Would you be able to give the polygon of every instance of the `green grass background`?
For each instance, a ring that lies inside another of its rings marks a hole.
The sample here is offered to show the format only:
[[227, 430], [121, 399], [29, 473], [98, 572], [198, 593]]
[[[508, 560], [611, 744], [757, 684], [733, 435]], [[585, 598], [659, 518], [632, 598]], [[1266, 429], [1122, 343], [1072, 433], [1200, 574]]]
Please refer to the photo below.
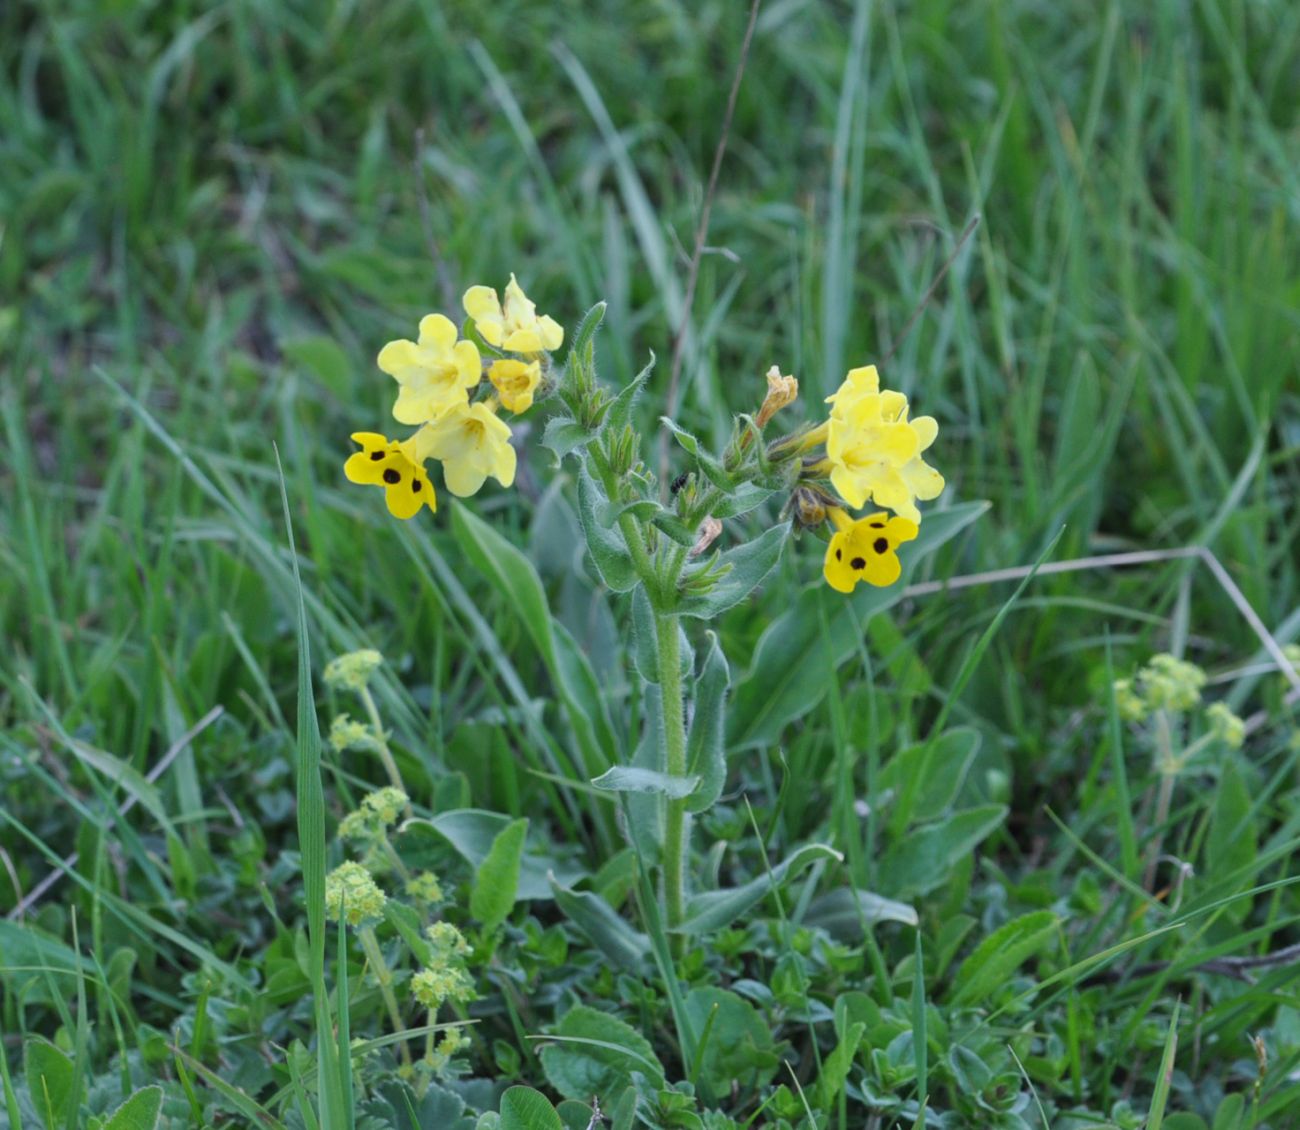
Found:
[[[446, 531], [450, 508], [401, 528], [340, 473], [350, 430], [382, 428], [392, 392], [373, 355], [432, 308], [456, 314], [461, 288], [517, 272], [540, 307], [571, 327], [596, 299], [610, 303], [598, 350], [603, 379], [620, 386], [655, 352], [660, 361], [641, 411], [648, 431], [664, 394], [693, 233], [747, 14], [741, 2], [630, 2], [65, 2], [0, 8], [0, 705], [5, 909], [67, 851], [82, 850], [81, 884], [65, 879], [38, 911], [42, 928], [94, 959], [131, 940], [149, 1025], [193, 1011], [195, 965], [237, 962], [264, 948], [298, 890], [293, 796], [294, 596], [274, 456], [283, 460], [317, 655], [374, 645], [390, 659], [380, 696], [408, 768], [428, 797], [448, 764], [468, 772], [475, 804], [520, 806], [515, 776], [474, 767], [511, 679], [542, 699], [552, 691], [514, 611], [475, 574]], [[1062, 529], [1052, 556], [1208, 544], [1282, 642], [1300, 635], [1300, 127], [1300, 6], [1264, 0], [769, 2], [763, 4], [723, 168], [685, 352], [682, 422], [721, 443], [735, 411], [753, 410], [770, 363], [799, 375], [808, 412], [854, 366], [897, 351], [884, 376], [942, 424], [935, 455], [954, 500], [990, 499], [992, 510], [927, 567], [932, 577], [1032, 563]], [[925, 597], [879, 618], [783, 743], [795, 786], [781, 802], [778, 839], [787, 845], [843, 831], [820, 818], [845, 769], [832, 752], [867, 722], [882, 747], [924, 733], [940, 708], [984, 734], [990, 787], [1010, 796], [1012, 817], [952, 906], [995, 926], [1005, 905], [1051, 905], [1097, 864], [1083, 844], [1120, 868], [1122, 826], [1104, 717], [1109, 676], [1164, 648], [1186, 649], [1241, 712], [1275, 712], [1244, 764], [1261, 850], [1218, 895], [1285, 878], [1299, 831], [1293, 742], [1252, 632], [1204, 569], [1183, 562], [1038, 579], [1024, 592], [955, 700], [947, 694], [971, 645], [1009, 594], [1004, 586]], [[618, 659], [621, 609], [573, 581], [548, 458], [531, 432], [516, 491], [486, 490], [471, 504], [537, 561], [560, 617], [600, 662]], [[1199, 1055], [1178, 1060], [1190, 1090], [1238, 1082], [1252, 1034], [1292, 1007], [1295, 982], [1285, 969], [1220, 1012], [1196, 989]], [[1127, 987], [1112, 1030], [1102, 1018], [1084, 1051], [1089, 1077], [1121, 1094], [1136, 1029], [1155, 1023], [1157, 1050], [1139, 1073], [1147, 1094], [1177, 985], [1154, 978]], [[71, 751], [92, 746], [138, 774], [216, 704], [226, 712], [160, 781], [137, 816], [100, 836], [113, 779]], [[819, 583], [819, 546], [805, 539], [722, 629], [735, 666], [799, 588]], [[1251, 954], [1294, 941], [1295, 898], [1284, 888], [1256, 898], [1241, 941], [1215, 916], [1164, 952], [1188, 962], [1216, 945]], [[1216, 792], [1212, 779], [1180, 792], [1170, 850], [1196, 856]], [[982, 221], [910, 336], [897, 335], [974, 214]], [[754, 750], [732, 758], [732, 779], [768, 804], [773, 770]], [[370, 766], [326, 765], [334, 816]], [[1298, 1089], [1275, 1064], [1267, 1085], [1277, 1127]], [[10, 999], [3, 1020], [11, 1065], [29, 1014]], [[147, 1046], [139, 1017], [118, 1032], [125, 1047]], [[137, 399], [172, 444], [150, 430], [113, 384]], [[1151, 782], [1134, 766], [1132, 811]]]

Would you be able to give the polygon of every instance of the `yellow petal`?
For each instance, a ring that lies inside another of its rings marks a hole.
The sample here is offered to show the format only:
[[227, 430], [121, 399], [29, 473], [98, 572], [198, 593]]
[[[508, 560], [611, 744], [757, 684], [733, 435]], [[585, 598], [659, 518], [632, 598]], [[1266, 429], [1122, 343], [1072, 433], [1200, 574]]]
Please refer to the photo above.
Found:
[[444, 482], [451, 493], [459, 497], [468, 497], [474, 495], [481, 488], [487, 473], [468, 460], [448, 460], [443, 463]]
[[872, 454], [897, 466], [905, 464], [915, 456], [919, 448], [917, 436], [909, 424], [882, 424], [872, 437]]
[[[360, 452], [352, 455], [346, 460], [344, 467], [345, 475], [350, 482], [365, 485], [373, 485], [380, 482], [382, 471], [385, 465], [385, 459], [373, 460], [370, 452]], [[382, 456], [383, 452], [375, 452]]]
[[538, 321], [538, 326], [542, 347], [548, 351], [553, 351], [559, 348], [563, 342], [564, 336], [564, 329], [549, 316], [542, 316]]
[[414, 474], [409, 468], [398, 483], [387, 485], [385, 491], [386, 502], [389, 510], [395, 517], [405, 520], [414, 516], [422, 506], [429, 504], [436, 510], [431, 485], [423, 474]]
[[931, 500], [941, 494], [945, 487], [945, 480], [938, 471], [917, 457], [901, 468], [901, 475], [911, 493], [921, 500]]
[[472, 388], [480, 381], [482, 371], [480, 354], [477, 346], [472, 341], [461, 341], [454, 346], [453, 353], [453, 360], [462, 383], [467, 388]]
[[515, 449], [507, 443], [494, 454], [492, 474], [504, 488], [509, 488], [513, 483], [516, 475], [517, 457]]
[[386, 436], [380, 433], [358, 432], [351, 434], [350, 439], [361, 446], [366, 452], [378, 448], [386, 448], [389, 442]]
[[435, 313], [423, 317], [419, 324], [419, 346], [431, 348], [439, 354], [449, 351], [455, 345], [458, 334], [455, 324], [444, 315]]
[[937, 421], [932, 417], [924, 416], [911, 420], [911, 426], [916, 434], [919, 444], [918, 451], [924, 451], [930, 447], [937, 436], [938, 428]]
[[387, 343], [381, 350], [377, 358], [377, 366], [384, 372], [401, 381], [407, 379], [421, 367], [418, 347], [415, 343], [402, 339]]
[[875, 587], [883, 587], [893, 584], [901, 576], [901, 562], [896, 553], [891, 550], [884, 553], [868, 552], [865, 558], [854, 559], [865, 561], [860, 576]]
[[503, 315], [500, 303], [494, 289], [482, 285], [470, 287], [463, 296], [463, 304], [467, 314], [473, 319], [483, 339], [493, 346], [500, 346], [503, 336]]
[[919, 526], [916, 522], [902, 517], [893, 517], [887, 522], [885, 534], [892, 544], [896, 545], [913, 540], [918, 536]]
[[828, 546], [823, 565], [823, 573], [828, 584], [834, 589], [842, 593], [851, 593], [856, 583], [856, 579], [845, 558], [845, 543], [848, 535], [843, 532], [837, 532], [832, 538]]
[[540, 352], [543, 347], [541, 338], [536, 330], [530, 326], [513, 330], [504, 340], [501, 348], [518, 353], [533, 353]]

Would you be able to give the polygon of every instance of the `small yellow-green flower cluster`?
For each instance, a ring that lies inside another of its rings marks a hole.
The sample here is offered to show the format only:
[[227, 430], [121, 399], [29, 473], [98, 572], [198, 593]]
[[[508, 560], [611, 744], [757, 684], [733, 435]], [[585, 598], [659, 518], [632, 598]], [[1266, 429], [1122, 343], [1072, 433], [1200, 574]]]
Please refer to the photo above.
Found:
[[530, 409], [552, 351], [561, 346], [565, 331], [551, 317], [539, 314], [512, 274], [502, 303], [494, 289], [476, 284], [463, 294], [463, 306], [483, 343], [512, 356], [497, 356], [486, 368], [488, 391], [476, 399], [476, 392], [483, 387], [484, 361], [474, 340], [461, 340], [457, 327], [445, 314], [430, 314], [420, 320], [417, 339], [390, 341], [379, 353], [376, 364], [400, 386], [392, 413], [397, 422], [419, 428], [405, 440], [391, 440], [379, 433], [357, 432], [351, 437], [362, 449], [347, 460], [344, 473], [353, 482], [384, 487], [389, 512], [402, 519], [412, 518], [424, 505], [436, 511], [436, 495], [423, 464], [430, 458], [441, 463], [445, 485], [455, 496], [475, 495], [489, 476], [508, 488], [515, 479], [517, 456], [510, 443], [511, 429], [497, 414], [500, 406], [515, 414]]
[[383, 915], [386, 897], [366, 868], [354, 861], [348, 861], [335, 868], [326, 878], [325, 902], [327, 916], [336, 921], [343, 915], [349, 925], [356, 927], [378, 919]]
[[410, 878], [406, 884], [406, 893], [412, 898], [420, 902], [431, 904], [439, 902], [443, 899], [443, 892], [440, 884], [435, 874], [430, 871], [422, 871]]
[[361, 649], [335, 657], [327, 664], [323, 674], [326, 684], [332, 688], [360, 691], [366, 687], [372, 674], [384, 662], [381, 653], [372, 649]]
[[329, 746], [338, 754], [351, 750], [374, 752], [379, 748], [379, 743], [369, 725], [352, 719], [346, 712], [333, 718], [328, 737]]
[[464, 960], [469, 952], [469, 945], [458, 929], [449, 923], [439, 922], [428, 928], [426, 934], [432, 946], [430, 960], [426, 967], [414, 974], [410, 982], [411, 992], [417, 1001], [434, 1013], [447, 1001], [463, 1003], [475, 998], [473, 981], [466, 969]]
[[1117, 707], [1122, 717], [1129, 721], [1140, 722], [1157, 710], [1175, 713], [1189, 711], [1201, 701], [1201, 689], [1206, 681], [1206, 674], [1200, 667], [1164, 652], [1155, 656], [1131, 679], [1120, 679], [1115, 682], [1114, 689]]
[[397, 787], [385, 787], [367, 795], [356, 810], [344, 817], [339, 826], [339, 833], [343, 838], [351, 840], [370, 840], [385, 832], [387, 828], [396, 822], [409, 803], [407, 795]]
[[1245, 737], [1245, 722], [1224, 703], [1216, 702], [1208, 707], [1205, 715], [1212, 733], [1221, 741], [1231, 749], [1239, 749], [1243, 745]]
[[425, 1057], [425, 1061], [429, 1068], [436, 1074], [443, 1072], [453, 1057], [469, 1045], [470, 1041], [462, 1032], [460, 1028], [453, 1028], [446, 1031], [439, 1040], [434, 1050]]
[[[932, 416], [909, 418], [909, 402], [903, 393], [882, 388], [875, 365], [851, 369], [838, 390], [826, 400], [831, 406], [829, 418], [802, 438], [799, 450], [807, 452], [824, 443], [824, 458], [810, 460], [806, 465], [806, 478], [829, 478], [831, 486], [850, 510], [872, 506], [872, 512], [855, 519], [824, 495], [824, 511], [835, 527], [825, 556], [823, 570], [826, 581], [839, 592], [851, 593], [860, 581], [880, 587], [894, 583], [901, 574], [898, 546], [917, 537], [922, 514], [915, 503], [935, 499], [945, 487], [943, 476], [922, 458], [937, 438], [938, 425]], [[809, 514], [823, 513], [823, 505], [802, 506]], [[823, 497], [814, 492], [807, 498], [820, 503]]]

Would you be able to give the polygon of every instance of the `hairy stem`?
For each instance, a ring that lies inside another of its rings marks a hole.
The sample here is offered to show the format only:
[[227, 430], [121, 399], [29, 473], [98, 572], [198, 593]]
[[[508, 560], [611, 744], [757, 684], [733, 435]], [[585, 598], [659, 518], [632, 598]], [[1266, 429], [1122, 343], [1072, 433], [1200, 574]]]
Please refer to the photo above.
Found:
[[[669, 613], [657, 612], [656, 627], [659, 675], [662, 698], [666, 753], [666, 771], [669, 776], [680, 777], [686, 774], [686, 739], [679, 631], [677, 617]], [[685, 917], [685, 871], [689, 825], [685, 799], [668, 798], [664, 849], [663, 888], [664, 917], [670, 931], [676, 929]], [[675, 953], [681, 945], [681, 939], [674, 935], [672, 942]]]
[[[405, 1028], [392, 987], [392, 977], [372, 927], [362, 925], [357, 931], [360, 942], [373, 972], [395, 1033], [401, 1033]], [[410, 1053], [405, 1040], [398, 1045], [403, 1064], [409, 1067], [411, 1063]]]

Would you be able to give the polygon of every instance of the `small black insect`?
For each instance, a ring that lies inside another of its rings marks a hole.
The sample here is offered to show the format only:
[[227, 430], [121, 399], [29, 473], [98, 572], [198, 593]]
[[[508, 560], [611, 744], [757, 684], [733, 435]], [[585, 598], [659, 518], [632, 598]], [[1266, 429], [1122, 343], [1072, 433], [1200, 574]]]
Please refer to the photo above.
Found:
[[676, 495], [685, 485], [689, 477], [689, 472], [683, 472], [673, 479], [670, 485], [670, 493]]

